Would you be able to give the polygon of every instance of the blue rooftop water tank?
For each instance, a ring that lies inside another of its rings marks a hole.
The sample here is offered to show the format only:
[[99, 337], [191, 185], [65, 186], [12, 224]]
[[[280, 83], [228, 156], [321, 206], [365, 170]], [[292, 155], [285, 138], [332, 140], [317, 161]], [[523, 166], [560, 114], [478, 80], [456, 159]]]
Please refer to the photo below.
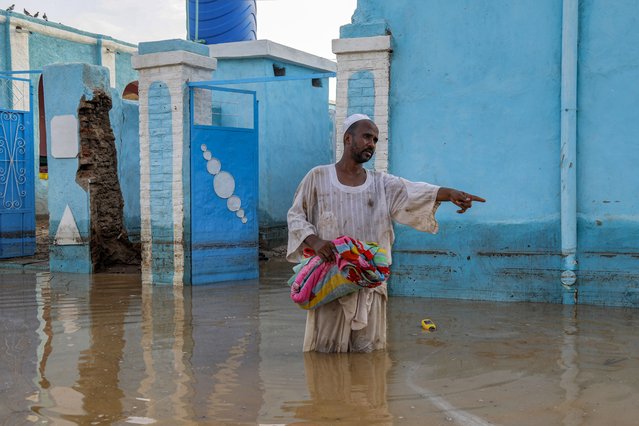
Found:
[[256, 0], [188, 0], [188, 39], [194, 41], [201, 40], [207, 44], [214, 44], [239, 41], [256, 40]]

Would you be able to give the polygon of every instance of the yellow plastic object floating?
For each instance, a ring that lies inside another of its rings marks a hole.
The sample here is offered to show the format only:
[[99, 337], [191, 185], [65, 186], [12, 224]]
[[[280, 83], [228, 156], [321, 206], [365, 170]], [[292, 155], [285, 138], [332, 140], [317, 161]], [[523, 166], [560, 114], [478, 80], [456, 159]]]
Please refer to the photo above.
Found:
[[437, 328], [433, 321], [429, 319], [424, 319], [421, 321], [421, 325], [424, 330], [431, 331], [435, 331]]

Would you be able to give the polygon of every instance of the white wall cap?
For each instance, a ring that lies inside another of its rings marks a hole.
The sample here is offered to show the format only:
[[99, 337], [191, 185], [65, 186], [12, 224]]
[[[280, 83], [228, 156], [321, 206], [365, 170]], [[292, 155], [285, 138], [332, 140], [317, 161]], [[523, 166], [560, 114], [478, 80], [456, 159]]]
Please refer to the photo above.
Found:
[[309, 53], [267, 40], [255, 40], [209, 45], [210, 57], [221, 59], [258, 58], [271, 58], [323, 71], [336, 72], [337, 68], [335, 62]]
[[391, 51], [391, 35], [386, 36], [380, 36], [356, 38], [352, 38], [334, 39], [332, 42], [332, 50], [334, 54], [363, 52], [382, 51]]
[[[57, 26], [51, 25], [45, 21], [39, 23], [24, 19], [12, 14], [10, 22], [12, 27], [12, 32], [15, 26], [19, 26], [26, 30], [32, 31], [55, 38], [86, 44], [97, 45], [97, 38], [98, 34], [92, 35], [81, 30], [69, 27], [69, 29], [61, 28]], [[128, 43], [110, 39], [103, 39], [102, 43], [104, 47], [108, 47], [117, 51], [133, 54], [137, 52], [137, 47], [128, 45]], [[6, 16], [0, 16], [0, 24], [7, 21]]]
[[155, 68], [178, 65], [186, 65], [196, 68], [200, 68], [213, 71], [217, 68], [217, 60], [213, 58], [195, 54], [190, 52], [182, 51], [170, 51], [141, 55], [137, 54], [132, 56], [132, 65], [134, 69], [138, 70], [150, 68]]

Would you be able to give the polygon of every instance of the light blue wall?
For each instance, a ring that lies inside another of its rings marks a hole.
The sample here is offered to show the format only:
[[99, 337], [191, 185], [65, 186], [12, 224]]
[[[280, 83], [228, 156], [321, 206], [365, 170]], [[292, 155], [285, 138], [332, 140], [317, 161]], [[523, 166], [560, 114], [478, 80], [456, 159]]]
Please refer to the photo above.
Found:
[[83, 241], [81, 245], [50, 246], [50, 270], [54, 271], [87, 273], [92, 271], [90, 252], [90, 224], [89, 201], [87, 192], [75, 182], [78, 168], [78, 158], [54, 158], [51, 153], [51, 121], [55, 116], [72, 115], [78, 118], [78, 108], [81, 98], [92, 99], [94, 90], [99, 89], [109, 92], [108, 70], [106, 68], [81, 64], [48, 65], [43, 68], [45, 99], [49, 176], [49, 215], [50, 239], [54, 238], [66, 206], [70, 207]]
[[29, 37], [29, 61], [31, 69], [42, 69], [43, 66], [58, 63], [75, 63], [80, 62], [90, 64], [96, 64], [96, 46], [65, 40], [34, 32]]
[[[98, 49], [96, 45], [90, 45], [57, 38], [33, 32], [29, 38], [29, 53], [30, 69], [41, 69], [46, 65], [58, 63], [77, 63], [98, 64]], [[122, 52], [116, 52], [116, 87], [120, 97], [127, 83], [137, 80], [137, 72], [131, 68], [130, 59], [132, 55]], [[36, 179], [36, 198], [38, 206], [37, 210], [38, 214], [46, 213], [46, 202], [48, 195], [48, 184], [47, 180]], [[39, 113], [37, 102], [38, 74], [32, 76], [32, 81], [35, 89], [34, 100], [35, 117], [38, 117]], [[39, 131], [36, 120], [35, 133], [35, 141], [36, 159], [39, 154]], [[36, 176], [38, 176], [38, 164], [36, 164]]]
[[606, 4], [590, 0], [582, 0], [580, 10], [580, 35], [578, 97], [578, 189], [580, 276], [580, 298], [584, 303], [617, 304], [639, 307], [639, 237], [639, 200], [635, 195], [639, 186], [639, 174], [636, 170], [639, 163], [639, 146], [636, 139], [639, 134], [639, 88], [636, 83], [639, 79], [639, 34], [636, 30], [639, 4], [631, 0], [621, 0]]
[[[101, 60], [98, 56], [98, 47], [95, 43], [91, 45], [53, 37], [33, 32], [29, 38], [29, 57], [31, 69], [41, 69], [45, 65], [57, 63], [84, 63], [98, 65]], [[127, 84], [138, 79], [138, 73], [131, 67], [131, 54], [119, 51], [115, 53], [116, 84], [120, 97]]]
[[126, 86], [130, 83], [134, 81], [138, 80], [138, 72], [132, 68], [131, 61], [132, 55], [128, 53], [122, 52], [118, 52], [116, 55], [115, 67], [116, 71], [116, 87], [120, 96], [122, 96], [123, 91]]
[[[308, 170], [314, 166], [332, 161], [332, 147], [329, 143], [331, 124], [328, 108], [328, 79], [322, 79], [322, 88], [313, 87], [310, 80], [300, 80], [234, 85], [228, 87], [255, 90], [259, 105], [259, 151], [260, 183], [259, 218], [261, 227], [278, 226], [285, 225], [287, 212], [298, 184]], [[221, 80], [273, 76], [273, 64], [286, 68], [286, 76], [306, 75], [321, 72], [307, 67], [265, 58], [254, 58], [250, 59], [218, 59], [218, 67], [214, 74], [214, 80]]]
[[[95, 64], [95, 46], [94, 46], [58, 39], [37, 33], [31, 33], [29, 39], [29, 56], [30, 68], [34, 70], [42, 70], [45, 65], [60, 63], [81, 63]], [[51, 180], [35, 179], [36, 201], [37, 206], [36, 211], [37, 214], [46, 214], [46, 208], [48, 196], [48, 188]], [[40, 76], [36, 74], [31, 77], [34, 87], [34, 115], [35, 119], [34, 136], [34, 144], [35, 158], [39, 159], [39, 148], [40, 134], [37, 118], [40, 114], [38, 104], [38, 85]], [[39, 160], [35, 164], [35, 176], [39, 176]]]
[[[439, 210], [440, 234], [432, 237], [398, 225], [390, 292], [397, 294], [499, 300], [561, 301], [560, 271], [560, 171], [559, 167], [562, 2], [552, 0], [532, 1], [407, 1], [359, 0], [353, 23], [342, 28], [342, 36], [354, 37], [384, 34], [387, 28], [392, 32], [389, 172], [409, 178], [460, 188], [489, 199], [460, 217], [449, 204]], [[639, 54], [635, 48], [639, 38], [634, 28], [639, 5], [629, 0], [604, 5], [594, 1], [580, 1], [580, 28], [578, 121], [579, 303], [639, 306], [637, 293], [639, 240], [628, 236], [638, 234], [638, 199], [629, 195], [639, 182], [639, 174], [633, 172], [639, 153], [633, 138], [637, 134]]]
[[[46, 65], [58, 63], [76, 63], [99, 64], [98, 48], [96, 44], [91, 45], [62, 39], [32, 31], [29, 35], [29, 70], [40, 70]], [[116, 87], [120, 96], [126, 84], [137, 79], [137, 72], [131, 68], [130, 59], [132, 55], [122, 52], [116, 52]], [[110, 37], [82, 31], [63, 25], [51, 22], [44, 23], [41, 19], [32, 18], [19, 14], [20, 19], [35, 22], [53, 29], [67, 31], [68, 33], [98, 39], [116, 41]], [[39, 74], [33, 74], [31, 78], [34, 89], [34, 122], [35, 176], [38, 176], [39, 165], [37, 160], [39, 156], [39, 131], [37, 118], [39, 114], [37, 101], [38, 97], [38, 86]], [[35, 178], [36, 200], [36, 214], [46, 214], [46, 208], [48, 189], [48, 181]], [[0, 43], [2, 47], [0, 55], [0, 69], [7, 69], [11, 52], [7, 40], [6, 23], [0, 24]], [[0, 10], [0, 15], [10, 17], [17, 14]], [[0, 103], [6, 94], [0, 93]], [[118, 41], [121, 45], [125, 43]]]
[[139, 132], [139, 106], [137, 102], [122, 100], [117, 90], [111, 89], [112, 108], [109, 114], [111, 124], [114, 134], [117, 153], [118, 171], [120, 186], [124, 202], [124, 222], [130, 241], [135, 242], [140, 242], [140, 155]]

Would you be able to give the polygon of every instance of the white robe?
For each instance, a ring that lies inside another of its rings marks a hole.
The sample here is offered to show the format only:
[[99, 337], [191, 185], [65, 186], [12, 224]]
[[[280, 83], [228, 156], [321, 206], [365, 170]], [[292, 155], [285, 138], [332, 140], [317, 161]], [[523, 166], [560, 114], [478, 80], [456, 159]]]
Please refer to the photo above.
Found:
[[[303, 240], [313, 234], [322, 239], [332, 240], [344, 234], [360, 240], [374, 242], [387, 250], [390, 262], [392, 258], [391, 248], [394, 240], [393, 220], [421, 231], [436, 233], [438, 229], [435, 213], [440, 203], [435, 200], [440, 187], [422, 182], [412, 182], [386, 173], [367, 170], [366, 180], [362, 185], [354, 187], [344, 185], [338, 181], [335, 164], [314, 167], [304, 178], [297, 189], [293, 204], [288, 213], [288, 241], [287, 260], [298, 263], [302, 258]], [[334, 301], [314, 310], [308, 311], [303, 351], [338, 352], [366, 352], [384, 348], [386, 344], [386, 307], [387, 289], [385, 283], [373, 289], [364, 289]]]

